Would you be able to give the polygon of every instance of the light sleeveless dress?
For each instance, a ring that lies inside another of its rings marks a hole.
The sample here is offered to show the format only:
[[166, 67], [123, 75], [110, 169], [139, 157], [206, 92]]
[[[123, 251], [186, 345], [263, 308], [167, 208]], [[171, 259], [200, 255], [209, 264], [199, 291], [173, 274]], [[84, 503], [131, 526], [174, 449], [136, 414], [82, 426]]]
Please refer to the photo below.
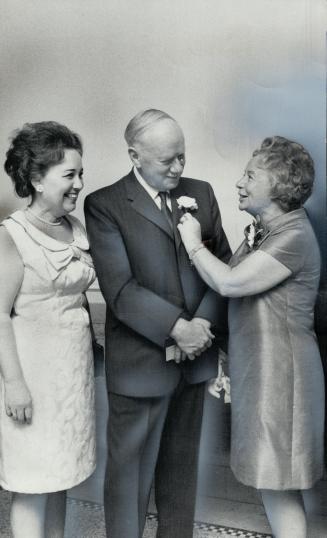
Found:
[[93, 363], [88, 314], [83, 305], [84, 299], [83, 293], [95, 279], [95, 272], [88, 251], [89, 247], [84, 229], [79, 221], [71, 216], [67, 217], [72, 227], [74, 239], [69, 245], [54, 239], [40, 231], [27, 220], [24, 211], [16, 211], [2, 223], [6, 228], [16, 245], [24, 264], [24, 275], [22, 285], [13, 305], [12, 320], [19, 358], [27, 385], [31, 393], [33, 402], [33, 416], [31, 425], [17, 423], [6, 415], [2, 382], [0, 398], [0, 484], [4, 489], [24, 493], [45, 493], [68, 489], [85, 480], [95, 469], [95, 428]]

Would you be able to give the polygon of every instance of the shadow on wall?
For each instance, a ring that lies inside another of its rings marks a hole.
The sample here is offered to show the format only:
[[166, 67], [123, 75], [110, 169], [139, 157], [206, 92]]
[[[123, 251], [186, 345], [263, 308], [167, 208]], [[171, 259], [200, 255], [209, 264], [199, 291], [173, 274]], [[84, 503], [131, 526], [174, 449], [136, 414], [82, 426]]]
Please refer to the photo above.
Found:
[[21, 207], [25, 207], [26, 205], [26, 200], [22, 200], [15, 196], [15, 197], [12, 196], [5, 201], [5, 203], [0, 203], [0, 222], [10, 214]]

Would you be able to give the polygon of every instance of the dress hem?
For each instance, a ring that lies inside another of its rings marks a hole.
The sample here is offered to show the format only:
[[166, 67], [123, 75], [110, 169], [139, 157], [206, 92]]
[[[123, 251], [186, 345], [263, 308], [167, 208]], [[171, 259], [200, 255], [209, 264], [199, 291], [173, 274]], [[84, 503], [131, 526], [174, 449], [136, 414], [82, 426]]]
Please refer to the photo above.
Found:
[[91, 471], [86, 474], [85, 477], [81, 479], [77, 482], [75, 481], [57, 489], [39, 488], [41, 489], [33, 488], [33, 490], [26, 488], [17, 488], [9, 487], [4, 481], [0, 479], [0, 484], [1, 488], [5, 490], [13, 493], [30, 494], [40, 494], [55, 493], [68, 490], [79, 485], [89, 478], [94, 472], [96, 468], [96, 463], [91, 470]]
[[260, 490], [267, 489], [275, 491], [301, 490], [311, 489], [323, 476], [323, 469], [318, 476], [314, 478], [310, 481], [306, 481], [303, 485], [303, 483], [296, 485], [295, 480], [289, 485], [286, 483], [282, 485], [276, 485], [278, 484], [270, 485], [262, 485], [259, 481], [254, 483], [254, 481], [248, 480], [240, 477], [236, 471], [231, 467], [231, 469], [236, 479], [241, 483], [247, 486]]

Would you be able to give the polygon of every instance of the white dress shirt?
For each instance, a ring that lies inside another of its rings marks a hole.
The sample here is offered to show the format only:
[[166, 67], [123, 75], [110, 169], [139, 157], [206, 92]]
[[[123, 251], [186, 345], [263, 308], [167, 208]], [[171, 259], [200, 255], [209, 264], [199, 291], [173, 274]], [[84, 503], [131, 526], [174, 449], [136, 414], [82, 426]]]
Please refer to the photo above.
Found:
[[[141, 185], [148, 193], [155, 203], [160, 210], [161, 210], [161, 201], [158, 190], [154, 188], [146, 182], [139, 172], [135, 166], [134, 165], [133, 171], [135, 175], [136, 178]], [[166, 199], [167, 201], [167, 205], [171, 212], [172, 208], [172, 207], [170, 195], [169, 191], [166, 191], [167, 195]]]

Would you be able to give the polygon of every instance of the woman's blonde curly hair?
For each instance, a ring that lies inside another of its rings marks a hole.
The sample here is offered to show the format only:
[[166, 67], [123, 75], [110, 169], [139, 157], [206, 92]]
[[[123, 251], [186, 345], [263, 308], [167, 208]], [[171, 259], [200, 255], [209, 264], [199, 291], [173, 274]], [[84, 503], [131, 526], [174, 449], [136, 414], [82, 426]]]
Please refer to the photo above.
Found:
[[272, 173], [272, 197], [280, 206], [284, 211], [288, 212], [300, 208], [309, 197], [312, 191], [315, 173], [313, 160], [307, 150], [300, 144], [280, 136], [272, 136], [264, 139], [260, 148], [253, 152], [253, 157], [258, 157], [264, 168]]

